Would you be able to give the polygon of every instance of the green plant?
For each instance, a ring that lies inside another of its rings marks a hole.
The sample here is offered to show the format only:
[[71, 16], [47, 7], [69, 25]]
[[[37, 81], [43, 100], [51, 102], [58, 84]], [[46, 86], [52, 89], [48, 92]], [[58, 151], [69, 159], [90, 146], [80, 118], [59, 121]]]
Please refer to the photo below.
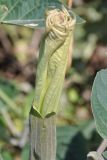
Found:
[[[70, 44], [72, 41], [72, 34], [73, 30], [76, 20], [75, 14], [71, 12], [71, 16], [65, 8], [61, 9], [61, 4], [55, 1], [51, 4], [55, 4], [55, 8], [50, 11], [47, 11], [46, 28], [46, 32], [41, 43], [40, 51], [40, 55], [37, 72], [36, 88], [36, 92], [34, 96], [34, 100], [30, 114], [31, 114], [31, 125], [30, 123], [31, 129], [31, 147], [30, 158], [31, 160], [36, 159], [43, 159], [50, 160], [50, 159], [54, 160], [56, 155], [56, 140], [55, 134], [56, 130], [55, 123], [55, 119], [53, 115], [57, 113], [59, 100], [61, 92], [65, 74], [67, 65], [68, 57], [68, 51]], [[39, 24], [41, 26], [43, 25], [44, 19], [43, 19], [45, 11], [49, 6], [50, 1], [42, 1], [42, 6], [40, 1], [26, 1], [8, 1], [0, 1], [0, 22], [3, 23], [16, 25], [20, 25], [29, 27], [34, 28]], [[17, 107], [2, 93], [4, 92], [0, 92], [3, 100], [15, 111]], [[39, 9], [42, 13], [37, 14]], [[50, 19], [50, 15], [52, 15], [52, 20]], [[55, 28], [53, 24], [55, 20]], [[23, 10], [24, 6], [27, 9]], [[63, 24], [63, 27], [60, 25]], [[58, 7], [59, 9], [55, 9]]]
[[[34, 99], [31, 110], [31, 140], [32, 146], [30, 154], [32, 160], [33, 159], [55, 160], [56, 154], [55, 155], [56, 150], [56, 146], [55, 125], [55, 119], [54, 115], [58, 112], [58, 108], [59, 100], [61, 93], [64, 79], [67, 66], [68, 59], [68, 55], [69, 47], [72, 41], [73, 33], [73, 29], [75, 25], [76, 19], [74, 15], [70, 15], [68, 11], [63, 6], [62, 10], [56, 9], [52, 9], [48, 11], [47, 10], [46, 16], [47, 14], [46, 21], [46, 30], [42, 39], [40, 47], [40, 52], [39, 61], [37, 69], [36, 87]], [[38, 131], [37, 133], [35, 132]]]

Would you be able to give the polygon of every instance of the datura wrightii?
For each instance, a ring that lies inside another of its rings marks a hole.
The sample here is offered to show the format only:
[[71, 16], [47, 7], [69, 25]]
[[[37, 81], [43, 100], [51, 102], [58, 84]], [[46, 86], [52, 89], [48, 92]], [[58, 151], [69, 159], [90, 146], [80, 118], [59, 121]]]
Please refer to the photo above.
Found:
[[47, 10], [46, 15], [46, 23], [45, 32], [42, 38], [40, 46], [39, 60], [38, 63], [36, 77], [36, 81], [35, 94], [32, 106], [31, 112], [36, 116], [42, 118], [49, 117], [57, 113], [58, 109], [58, 106], [61, 93], [63, 86], [64, 79], [68, 60], [68, 57], [69, 47], [73, 37], [73, 31], [75, 26], [76, 20], [75, 15], [72, 13], [68, 12], [66, 8], [62, 6], [62, 9], [55, 9]]

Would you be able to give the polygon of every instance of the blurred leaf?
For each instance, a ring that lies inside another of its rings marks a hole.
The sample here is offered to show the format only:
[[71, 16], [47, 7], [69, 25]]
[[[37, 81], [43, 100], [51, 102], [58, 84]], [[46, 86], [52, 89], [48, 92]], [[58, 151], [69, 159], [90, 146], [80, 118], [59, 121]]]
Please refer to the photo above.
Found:
[[93, 22], [98, 21], [102, 19], [102, 14], [98, 12], [97, 11], [94, 7], [90, 7], [88, 8], [87, 9], [87, 15], [89, 20], [90, 18], [90, 21], [95, 21]]
[[66, 0], [58, 0], [65, 5], [67, 5], [68, 1]]
[[79, 98], [79, 95], [76, 89], [73, 88], [69, 90], [68, 95], [69, 98], [72, 103], [74, 103], [78, 102]]
[[92, 93], [91, 104], [92, 102], [92, 108], [96, 124], [97, 129], [99, 133], [103, 138], [107, 138], [107, 69], [102, 69], [104, 70], [99, 71], [96, 76], [93, 84]]
[[3, 107], [3, 109], [7, 109], [6, 105], [5, 104], [1, 99], [0, 97], [0, 111]]
[[57, 137], [59, 143], [60, 141], [61, 143], [62, 139], [64, 144], [69, 144], [69, 141], [76, 135], [79, 130], [79, 128], [75, 126], [74, 127], [72, 126], [65, 126], [63, 127], [58, 127], [57, 130]]
[[21, 115], [21, 110], [11, 98], [0, 88], [0, 98], [3, 102], [4, 103], [5, 103], [7, 107], [8, 107], [13, 111], [14, 111], [15, 114], [19, 116]]
[[58, 127], [57, 130], [57, 160], [71, 160], [71, 156], [73, 160], [84, 160], [87, 158], [85, 157], [86, 155], [87, 150], [86, 145], [86, 141], [82, 134], [81, 133], [80, 131], [79, 133], [79, 128], [75, 126], [66, 126], [62, 127]]
[[13, 97], [17, 95], [19, 92], [19, 91], [16, 85], [14, 84], [16, 83], [13, 83], [7, 80], [0, 77], [0, 89], [2, 89], [9, 97]]
[[66, 127], [61, 127], [57, 128], [57, 155], [58, 159], [57, 157], [58, 160], [60, 159], [64, 159], [65, 155], [67, 151], [68, 147], [69, 144], [71, 139], [77, 134], [78, 130], [78, 128], [76, 127], [72, 127], [64, 126]]
[[0, 116], [0, 140], [2, 141], [6, 140], [4, 141], [8, 140], [9, 136], [7, 128], [6, 128], [4, 120], [2, 116]]
[[27, 160], [29, 156], [29, 146], [27, 144], [23, 149], [21, 155], [21, 160]]
[[94, 120], [89, 120], [87, 121], [82, 124], [80, 124], [80, 129], [86, 139], [89, 140], [91, 139], [93, 132], [95, 129], [95, 127]]
[[13, 159], [9, 152], [3, 152], [1, 155], [3, 160], [13, 160]]

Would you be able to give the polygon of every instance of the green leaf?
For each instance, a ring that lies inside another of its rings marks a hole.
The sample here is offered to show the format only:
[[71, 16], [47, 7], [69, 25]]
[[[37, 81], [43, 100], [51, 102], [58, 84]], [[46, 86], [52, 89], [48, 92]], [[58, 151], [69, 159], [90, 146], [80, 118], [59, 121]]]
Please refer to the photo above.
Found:
[[106, 160], [107, 158], [107, 151], [103, 152], [103, 155]]
[[67, 0], [58, 0], [65, 5], [67, 5], [68, 1], [67, 3]]
[[74, 126], [75, 127], [70, 126], [72, 127], [68, 126], [63, 126], [65, 127], [58, 127], [57, 130], [57, 160], [61, 159], [65, 159], [64, 158], [68, 149], [68, 147], [70, 143], [71, 139], [72, 141], [74, 137], [78, 132], [78, 128]]
[[27, 160], [29, 156], [29, 145], [26, 145], [23, 149], [21, 155], [21, 160]]
[[58, 0], [51, 1], [51, 0], [19, 0], [0, 0], [0, 22], [3, 23], [10, 24], [21, 25], [30, 27], [34, 28], [39, 24], [40, 26], [43, 25], [45, 14], [45, 10], [50, 6], [58, 6], [60, 5], [60, 1], [59, 3]]
[[[6, 144], [8, 140], [9, 142], [9, 136], [10, 136], [5, 124], [5, 121], [1, 115], [0, 118], [0, 142], [3, 141], [4, 142], [5, 140]], [[0, 158], [0, 160], [1, 160], [1, 159]]]
[[92, 109], [94, 116], [96, 124], [97, 129], [99, 133], [103, 138], [107, 138], [107, 69], [102, 69], [104, 70], [99, 71], [96, 76], [93, 84], [92, 93], [91, 101], [92, 105]]
[[7, 103], [7, 105], [10, 109], [14, 111], [14, 113], [20, 116], [21, 114], [21, 110], [20, 109], [12, 99], [0, 88], [0, 98], [3, 102], [2, 104], [2, 101], [0, 105], [3, 106], [5, 102], [6, 105]]
[[[45, 15], [46, 10], [51, 7], [52, 8], [61, 8], [61, 1], [64, 5], [65, 3], [63, 1], [57, 0], [52, 0], [54, 1], [48, 0], [37, 0], [39, 1], [33, 0], [0, 0], [0, 23], [11, 24], [15, 25], [19, 25], [28, 27], [33, 28], [37, 27], [39, 24], [39, 26], [43, 26], [44, 25]], [[76, 16], [76, 23], [78, 24], [83, 23], [86, 21], [74, 13], [70, 10], [68, 8], [69, 12], [70, 12]]]
[[19, 93], [19, 91], [17, 85], [11, 81], [7, 80], [3, 78], [0, 78], [0, 89], [2, 89], [8, 96], [12, 98], [18, 95]]
[[93, 134], [93, 132], [95, 129], [95, 127], [94, 120], [90, 120], [86, 121], [83, 123], [79, 125], [81, 126], [79, 126], [82, 133], [87, 140], [90, 140]]
[[13, 160], [13, 159], [9, 152], [3, 152], [1, 156], [2, 158], [2, 160]]
[[87, 150], [86, 143], [86, 139], [85, 139], [77, 126], [65, 126], [61, 127], [58, 127], [57, 130], [57, 155], [56, 159], [59, 160], [71, 160], [69, 159], [78, 160], [85, 160], [86, 158]]

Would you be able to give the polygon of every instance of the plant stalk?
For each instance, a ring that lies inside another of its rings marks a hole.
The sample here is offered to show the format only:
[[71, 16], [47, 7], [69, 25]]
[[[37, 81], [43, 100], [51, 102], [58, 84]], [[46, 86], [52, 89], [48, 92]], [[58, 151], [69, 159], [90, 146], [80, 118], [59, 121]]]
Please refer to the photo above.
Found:
[[30, 142], [31, 144], [30, 149], [30, 153], [29, 160], [55, 160], [56, 158], [56, 129], [55, 120], [55, 116], [54, 116], [47, 118], [43, 119], [35, 117], [34, 115], [30, 114]]
[[30, 155], [29, 160], [55, 160], [56, 158], [56, 133], [55, 116], [58, 111], [59, 98], [60, 98], [61, 93], [66, 70], [67, 66], [68, 58], [68, 52], [70, 47], [69, 47], [72, 41], [73, 31], [75, 24], [76, 20], [75, 15], [72, 14], [68, 12], [64, 6], [62, 6], [62, 10], [57, 9], [53, 9], [46, 12], [46, 32], [43, 37], [41, 43], [39, 52], [39, 58], [36, 75], [36, 82], [35, 93], [30, 114], [30, 134], [31, 132], [30, 139], [31, 146], [30, 149]]

